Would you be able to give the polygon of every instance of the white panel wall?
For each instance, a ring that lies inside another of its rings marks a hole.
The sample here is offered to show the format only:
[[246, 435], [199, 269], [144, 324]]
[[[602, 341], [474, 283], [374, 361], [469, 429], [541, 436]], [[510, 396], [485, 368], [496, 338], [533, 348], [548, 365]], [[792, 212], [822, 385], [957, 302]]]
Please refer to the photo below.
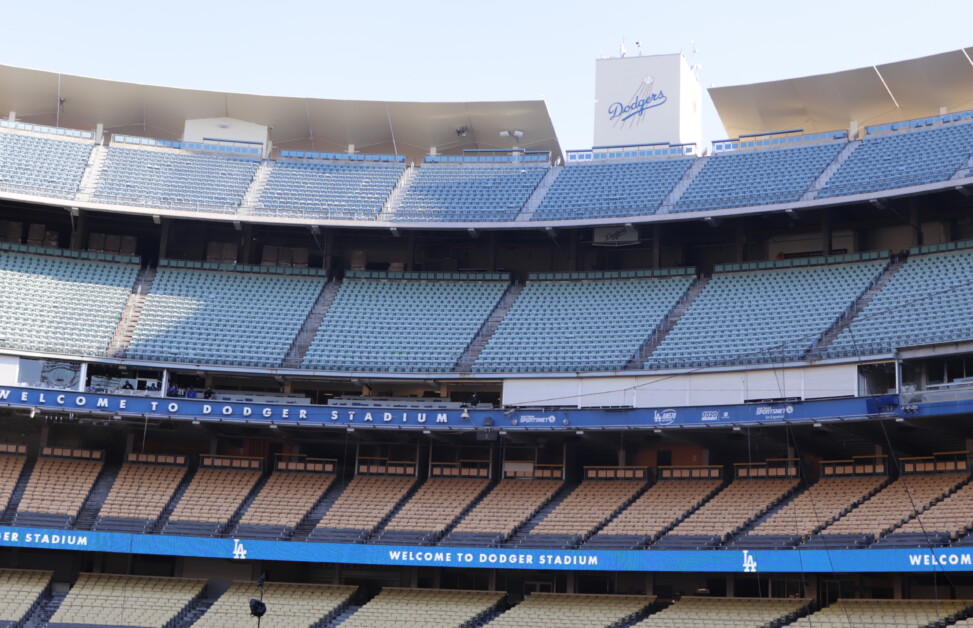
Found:
[[16, 385], [18, 381], [19, 367], [19, 358], [15, 356], [0, 355], [0, 385], [5, 386], [9, 386]]
[[205, 138], [266, 143], [268, 139], [268, 130], [267, 126], [230, 118], [214, 118], [186, 120], [184, 130], [183, 141], [200, 142]]
[[812, 399], [853, 396], [857, 394], [857, 364], [847, 364], [744, 371], [693, 373], [668, 376], [643, 376], [513, 379], [504, 381], [503, 404], [510, 406], [542, 406], [597, 407], [615, 406], [653, 408], [740, 404], [750, 400], [784, 398]]
[[701, 136], [701, 113], [702, 91], [695, 76], [682, 54], [674, 54], [602, 59], [596, 60], [596, 73], [594, 127], [594, 146], [700, 142]]

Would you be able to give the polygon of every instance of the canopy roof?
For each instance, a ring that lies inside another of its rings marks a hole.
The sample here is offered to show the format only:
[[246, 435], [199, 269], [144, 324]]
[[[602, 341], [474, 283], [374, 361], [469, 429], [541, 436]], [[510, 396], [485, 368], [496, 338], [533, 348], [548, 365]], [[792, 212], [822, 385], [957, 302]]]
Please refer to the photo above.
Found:
[[[344, 152], [351, 143], [358, 152], [405, 154], [409, 159], [418, 159], [435, 146], [440, 153], [457, 153], [464, 149], [511, 149], [515, 144], [524, 149], [550, 151], [555, 158], [562, 154], [545, 101], [471, 102], [440, 103], [345, 100], [267, 96], [163, 87], [89, 78], [0, 65], [0, 113], [15, 112], [19, 121], [89, 130], [102, 123], [105, 133], [120, 133], [171, 140], [182, 139], [185, 120], [227, 117], [272, 127], [270, 135], [275, 146], [288, 149]], [[523, 131], [519, 141], [511, 134], [501, 138], [500, 131]]]
[[834, 73], [738, 86], [710, 88], [709, 92], [729, 137], [791, 129], [803, 129], [809, 133], [848, 128], [853, 120], [860, 127], [938, 115], [943, 108], [948, 112], [973, 109], [973, 47], [914, 59]]

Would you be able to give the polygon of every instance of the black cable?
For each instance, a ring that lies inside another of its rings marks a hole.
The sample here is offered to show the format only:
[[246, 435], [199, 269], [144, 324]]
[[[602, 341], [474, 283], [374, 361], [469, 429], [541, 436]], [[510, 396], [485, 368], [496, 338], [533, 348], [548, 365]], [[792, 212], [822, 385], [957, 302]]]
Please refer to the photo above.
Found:
[[938, 609], [939, 595], [937, 571], [942, 573], [950, 587], [955, 590], [955, 586], [948, 572], [941, 568], [937, 570], [936, 568], [941, 566], [936, 559], [936, 553], [920, 516], [920, 512], [914, 500], [908, 484], [907, 475], [901, 469], [898, 458], [896, 455], [886, 428], [884, 419], [879, 421], [888, 449], [888, 453], [894, 464], [896, 469], [899, 469], [901, 474], [899, 479], [902, 481], [910, 504], [914, 515], [919, 525], [928, 549], [933, 558], [933, 563], [934, 569], [932, 573], [933, 581], [934, 598]]
[[[572, 395], [579, 399], [585, 397], [638, 390], [681, 376], [698, 372], [708, 368], [742, 362], [745, 358], [758, 356], [778, 349], [783, 353], [784, 349], [790, 345], [807, 341], [820, 337], [821, 333], [814, 333], [789, 340], [757, 350], [738, 354], [730, 361], [719, 364], [681, 369], [676, 372], [660, 376], [647, 382], [612, 390], [600, 390], [595, 392]], [[947, 287], [866, 315], [860, 312], [847, 324], [846, 328], [852, 336], [852, 341], [858, 361], [862, 361], [857, 341], [854, 337], [853, 323], [869, 320], [921, 303], [934, 297], [942, 296], [963, 288], [973, 286], [973, 279]], [[546, 402], [560, 402], [563, 397], [532, 400], [523, 402], [518, 405], [542, 405]], [[799, 360], [792, 364], [800, 364]]]

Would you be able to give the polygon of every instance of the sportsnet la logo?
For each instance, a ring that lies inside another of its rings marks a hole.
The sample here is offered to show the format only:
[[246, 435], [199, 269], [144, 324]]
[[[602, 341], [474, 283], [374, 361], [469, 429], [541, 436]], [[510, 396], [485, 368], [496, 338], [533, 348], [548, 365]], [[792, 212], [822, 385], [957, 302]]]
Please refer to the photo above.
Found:
[[673, 409], [666, 409], [659, 411], [654, 411], [654, 421], [656, 424], [667, 425], [672, 424], [677, 417], [677, 412]]
[[234, 559], [245, 559], [247, 555], [247, 551], [244, 546], [239, 539], [234, 539], [234, 544], [233, 548], [232, 555]]
[[743, 569], [744, 573], [755, 573], [757, 570], [757, 563], [754, 557], [749, 554], [748, 550], [743, 550]]

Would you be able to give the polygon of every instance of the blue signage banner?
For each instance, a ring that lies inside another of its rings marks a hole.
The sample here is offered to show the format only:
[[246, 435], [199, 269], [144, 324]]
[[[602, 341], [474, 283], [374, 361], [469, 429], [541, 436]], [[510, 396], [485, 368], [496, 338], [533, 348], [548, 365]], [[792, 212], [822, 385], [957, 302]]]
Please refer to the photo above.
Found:
[[515, 430], [649, 428], [759, 425], [840, 420], [859, 420], [894, 412], [898, 400], [895, 395], [800, 402], [666, 408], [526, 410], [430, 409], [335, 408], [326, 406], [242, 403], [183, 398], [135, 396], [16, 387], [0, 387], [0, 406], [35, 408], [41, 411], [100, 413], [107, 415], [166, 417], [174, 419], [260, 424], [305, 425], [328, 425], [369, 428], [461, 430], [492, 428]]
[[695, 572], [730, 573], [798, 573], [933, 572], [938, 571], [973, 572], [973, 549], [926, 548], [922, 549], [808, 550], [613, 551], [500, 549], [492, 548], [454, 548], [289, 542], [222, 538], [202, 538], [11, 527], [0, 530], [0, 547], [36, 548], [148, 555], [324, 563], [478, 568], [539, 569], [582, 571]]

